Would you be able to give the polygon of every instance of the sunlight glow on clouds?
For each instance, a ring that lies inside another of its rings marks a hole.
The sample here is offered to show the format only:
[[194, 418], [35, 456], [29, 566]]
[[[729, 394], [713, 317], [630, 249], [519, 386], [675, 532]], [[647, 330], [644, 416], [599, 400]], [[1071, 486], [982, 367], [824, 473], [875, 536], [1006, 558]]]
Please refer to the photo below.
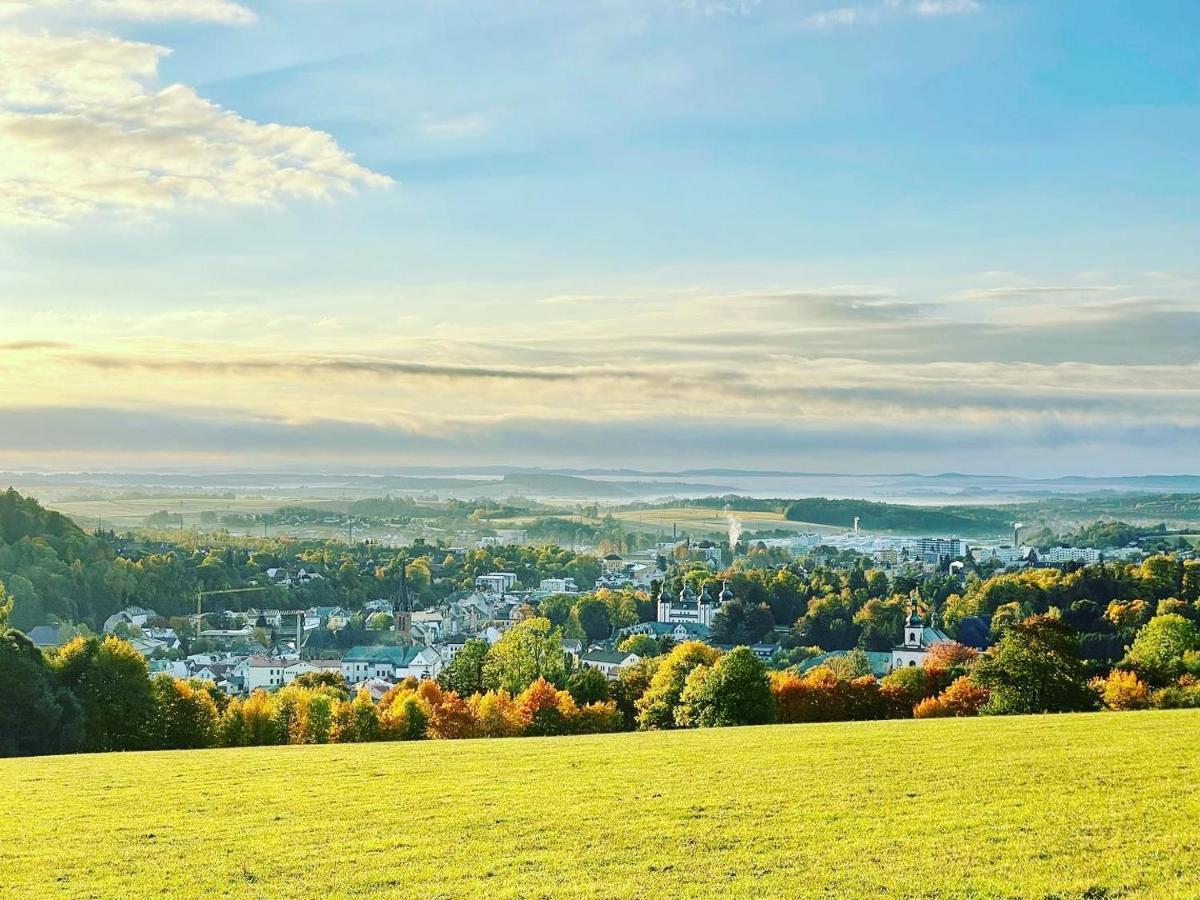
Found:
[[206, 22], [236, 25], [253, 23], [257, 18], [253, 11], [233, 0], [0, 0], [0, 19], [25, 15], [37, 12], [52, 12], [72, 16], [141, 21], [179, 21]]
[[320, 199], [366, 187], [385, 187], [392, 181], [359, 165], [328, 134], [304, 127], [256, 123], [211, 103], [183, 84], [156, 86], [158, 61], [169, 52], [166, 48], [98, 34], [71, 36], [0, 32], [0, 182], [0, 218], [62, 222], [97, 212], [133, 213], [212, 203], [265, 204], [289, 198]]

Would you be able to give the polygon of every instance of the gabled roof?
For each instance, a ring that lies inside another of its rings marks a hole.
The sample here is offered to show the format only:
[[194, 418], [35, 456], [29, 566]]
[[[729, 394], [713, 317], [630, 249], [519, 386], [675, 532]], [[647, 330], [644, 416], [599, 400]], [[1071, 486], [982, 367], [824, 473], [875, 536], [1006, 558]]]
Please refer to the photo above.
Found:
[[42, 647], [54, 647], [59, 646], [62, 642], [58, 639], [59, 629], [57, 626], [49, 625], [40, 625], [28, 630], [27, 635], [30, 640], [35, 646]]
[[641, 659], [635, 654], [627, 652], [604, 650], [591, 650], [581, 656], [581, 661], [585, 663], [589, 662], [613, 665], [621, 665], [630, 660], [636, 662]]
[[343, 658], [343, 662], [376, 663], [388, 664], [398, 667], [403, 667], [412, 663], [426, 648], [414, 646], [393, 646], [371, 645], [353, 647]]
[[[869, 663], [873, 674], [877, 676], [884, 676], [890, 671], [891, 663], [891, 656], [890, 652], [874, 651], [865, 651]], [[848, 655], [851, 651], [841, 650], [824, 653], [796, 665], [794, 669], [801, 674], [823, 665], [832, 659]]]

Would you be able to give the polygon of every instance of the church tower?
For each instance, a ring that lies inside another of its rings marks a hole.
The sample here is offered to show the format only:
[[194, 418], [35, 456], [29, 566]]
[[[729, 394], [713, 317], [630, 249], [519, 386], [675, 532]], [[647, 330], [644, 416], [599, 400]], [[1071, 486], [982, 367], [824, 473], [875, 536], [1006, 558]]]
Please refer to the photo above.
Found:
[[706, 626], [711, 626], [713, 617], [715, 610], [715, 604], [706, 583], [702, 588], [698, 603], [698, 615], [699, 623]]
[[903, 647], [910, 649], [922, 649], [922, 634], [924, 627], [924, 623], [919, 613], [916, 598], [910, 598], [910, 608], [906, 620]]
[[394, 629], [397, 646], [407, 646], [413, 644], [412, 629], [412, 609], [407, 590], [406, 564], [402, 562], [400, 568], [400, 583], [397, 597], [393, 605]]
[[661, 588], [657, 599], [658, 607], [658, 622], [669, 622], [671, 619], [672, 598], [669, 592], [668, 586], [669, 582], [669, 573], [661, 583]]

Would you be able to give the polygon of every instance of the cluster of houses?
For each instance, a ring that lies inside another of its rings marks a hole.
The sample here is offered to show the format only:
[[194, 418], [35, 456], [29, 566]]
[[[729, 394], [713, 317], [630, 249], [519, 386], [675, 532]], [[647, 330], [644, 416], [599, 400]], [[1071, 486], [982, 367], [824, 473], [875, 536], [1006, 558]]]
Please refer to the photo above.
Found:
[[[368, 601], [361, 615], [367, 622], [375, 613], [387, 614], [388, 630], [379, 632], [378, 642], [335, 651], [329, 641], [309, 641], [318, 630], [342, 631], [355, 614], [339, 605], [296, 610], [250, 609], [240, 614], [235, 627], [205, 628], [197, 633], [213, 651], [183, 655], [183, 640], [154, 610], [132, 605], [107, 618], [102, 631], [125, 638], [150, 661], [151, 672], [212, 681], [232, 695], [283, 688], [305, 673], [339, 672], [349, 686], [366, 690], [377, 699], [401, 679], [436, 677], [472, 638], [493, 644], [546, 596], [583, 592], [571, 577], [546, 578], [534, 589], [522, 589], [514, 572], [492, 572], [477, 576], [472, 591], [429, 609], [412, 610], [403, 586], [400, 598]], [[671, 542], [645, 551], [604, 557], [595, 587], [658, 589], [655, 620], [622, 628], [608, 640], [585, 647], [579, 640], [563, 639], [562, 650], [577, 667], [596, 669], [612, 680], [641, 658], [616, 648], [630, 635], [642, 635], [679, 641], [710, 641], [714, 615], [735, 598], [727, 583], [716, 593], [703, 588], [698, 595], [687, 585], [676, 595], [667, 592], [664, 561], [675, 557], [680, 546]], [[805, 534], [785, 539], [789, 549], [811, 548], [815, 543], [872, 553], [884, 564], [941, 564], [968, 556], [1018, 565], [1037, 558], [1018, 544], [978, 548], [956, 538], [887, 538], [862, 536], [856, 530], [838, 538]], [[949, 639], [934, 623], [921, 622], [914, 607], [906, 621], [903, 639], [891, 652], [868, 653], [872, 669], [880, 676], [899, 667], [919, 665], [932, 646]], [[1098, 562], [1101, 552], [1085, 548], [1059, 548], [1041, 554], [1043, 562]], [[30, 636], [39, 647], [58, 647], [74, 635], [71, 628], [48, 625], [31, 629]], [[273, 584], [305, 583], [324, 577], [316, 571], [280, 569], [266, 571]], [[724, 564], [722, 547], [686, 543], [689, 558], [702, 559], [716, 569]], [[750, 649], [766, 660], [779, 650], [778, 644], [763, 641]], [[187, 634], [191, 638], [202, 624], [192, 617]], [[810, 667], [836, 656], [837, 652], [808, 661]]]

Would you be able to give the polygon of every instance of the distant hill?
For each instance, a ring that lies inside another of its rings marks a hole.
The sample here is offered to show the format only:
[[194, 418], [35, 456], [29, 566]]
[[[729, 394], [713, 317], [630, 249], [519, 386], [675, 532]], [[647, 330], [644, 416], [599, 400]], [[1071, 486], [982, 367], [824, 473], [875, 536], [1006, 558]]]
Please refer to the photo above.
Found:
[[1008, 510], [969, 506], [924, 507], [855, 500], [834, 500], [823, 498], [811, 498], [793, 501], [785, 509], [785, 518], [791, 521], [809, 522], [817, 524], [852, 527], [855, 517], [859, 518], [861, 527], [869, 531], [925, 532], [971, 536], [1003, 534], [1012, 524], [1012, 512]]

